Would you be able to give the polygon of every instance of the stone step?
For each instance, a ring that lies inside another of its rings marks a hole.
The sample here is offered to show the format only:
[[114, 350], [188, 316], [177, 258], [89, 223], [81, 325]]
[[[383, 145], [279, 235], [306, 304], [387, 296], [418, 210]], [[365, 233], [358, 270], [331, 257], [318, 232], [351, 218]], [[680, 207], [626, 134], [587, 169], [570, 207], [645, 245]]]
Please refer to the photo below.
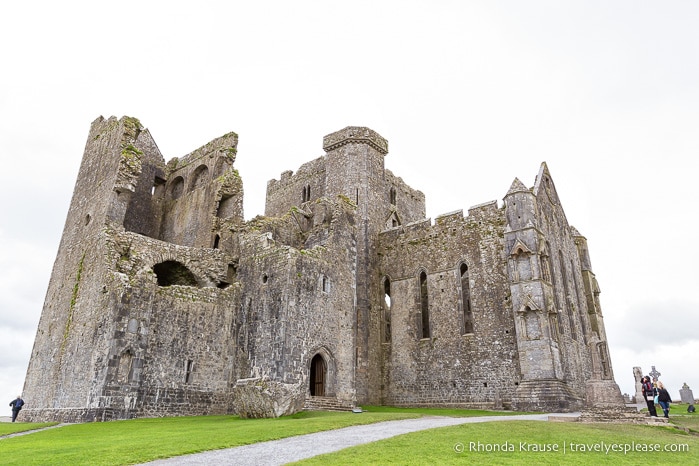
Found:
[[305, 399], [304, 410], [311, 411], [352, 411], [355, 407], [350, 403], [341, 401], [334, 397], [324, 397], [312, 396]]

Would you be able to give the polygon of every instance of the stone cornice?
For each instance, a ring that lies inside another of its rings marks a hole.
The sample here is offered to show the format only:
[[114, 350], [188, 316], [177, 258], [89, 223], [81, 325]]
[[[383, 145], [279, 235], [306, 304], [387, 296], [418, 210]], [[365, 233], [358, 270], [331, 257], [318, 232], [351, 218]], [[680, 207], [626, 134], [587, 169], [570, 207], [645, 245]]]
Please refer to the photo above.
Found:
[[388, 154], [388, 141], [372, 130], [366, 127], [347, 127], [339, 131], [326, 135], [323, 139], [323, 149], [328, 152], [349, 143], [362, 143], [368, 145], [384, 155]]

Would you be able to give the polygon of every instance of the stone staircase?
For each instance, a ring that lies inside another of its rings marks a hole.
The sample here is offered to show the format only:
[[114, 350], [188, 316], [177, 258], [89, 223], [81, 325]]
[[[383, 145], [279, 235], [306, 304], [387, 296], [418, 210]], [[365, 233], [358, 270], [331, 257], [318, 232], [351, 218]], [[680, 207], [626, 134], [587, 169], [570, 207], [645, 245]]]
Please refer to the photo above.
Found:
[[303, 409], [306, 411], [352, 411], [355, 407], [351, 403], [339, 400], [335, 397], [311, 396], [306, 398]]

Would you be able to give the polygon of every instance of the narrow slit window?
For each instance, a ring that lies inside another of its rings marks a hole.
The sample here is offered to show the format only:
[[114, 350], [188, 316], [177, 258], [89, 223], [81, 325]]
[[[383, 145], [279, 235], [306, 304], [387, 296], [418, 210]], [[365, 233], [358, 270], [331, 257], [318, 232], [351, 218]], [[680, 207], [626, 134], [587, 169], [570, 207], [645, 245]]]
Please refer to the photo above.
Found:
[[187, 360], [185, 363], [185, 383], [189, 384], [192, 383], [193, 379], [193, 360]]
[[430, 322], [429, 315], [428, 298], [427, 277], [424, 271], [420, 275], [419, 279], [420, 287], [420, 299], [421, 321], [421, 338], [430, 338]]
[[473, 324], [473, 317], [470, 300], [470, 288], [468, 268], [466, 264], [461, 264], [460, 269], [462, 302], [463, 322], [463, 328], [464, 334], [468, 334], [473, 333], [474, 329]]
[[383, 287], [384, 295], [384, 299], [382, 313], [382, 325], [383, 323], [382, 342], [385, 343], [389, 343], [391, 340], [391, 291], [390, 280], [385, 277]]

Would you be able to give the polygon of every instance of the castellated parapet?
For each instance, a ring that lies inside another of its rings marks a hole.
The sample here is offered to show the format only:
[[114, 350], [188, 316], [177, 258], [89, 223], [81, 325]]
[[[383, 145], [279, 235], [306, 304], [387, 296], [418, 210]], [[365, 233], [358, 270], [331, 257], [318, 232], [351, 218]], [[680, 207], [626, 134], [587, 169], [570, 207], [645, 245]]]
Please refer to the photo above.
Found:
[[244, 222], [242, 180], [234, 166], [239, 136], [231, 132], [184, 156], [166, 162], [147, 130], [135, 118], [99, 118], [92, 124], [37, 331], [24, 388], [27, 417], [32, 420], [84, 421], [201, 414], [236, 414], [246, 417], [281, 416], [313, 405], [348, 409], [365, 403], [404, 406], [450, 406], [528, 410], [573, 410], [588, 406], [622, 406], [623, 400], [613, 377], [599, 298], [600, 289], [591, 267], [587, 239], [568, 224], [546, 164], [542, 165], [532, 189], [515, 179], [500, 208], [496, 200], [430, 219], [425, 218], [425, 196], [383, 167], [389, 143], [376, 132], [364, 127], [348, 127], [323, 138], [324, 154], [268, 183], [265, 214]]

